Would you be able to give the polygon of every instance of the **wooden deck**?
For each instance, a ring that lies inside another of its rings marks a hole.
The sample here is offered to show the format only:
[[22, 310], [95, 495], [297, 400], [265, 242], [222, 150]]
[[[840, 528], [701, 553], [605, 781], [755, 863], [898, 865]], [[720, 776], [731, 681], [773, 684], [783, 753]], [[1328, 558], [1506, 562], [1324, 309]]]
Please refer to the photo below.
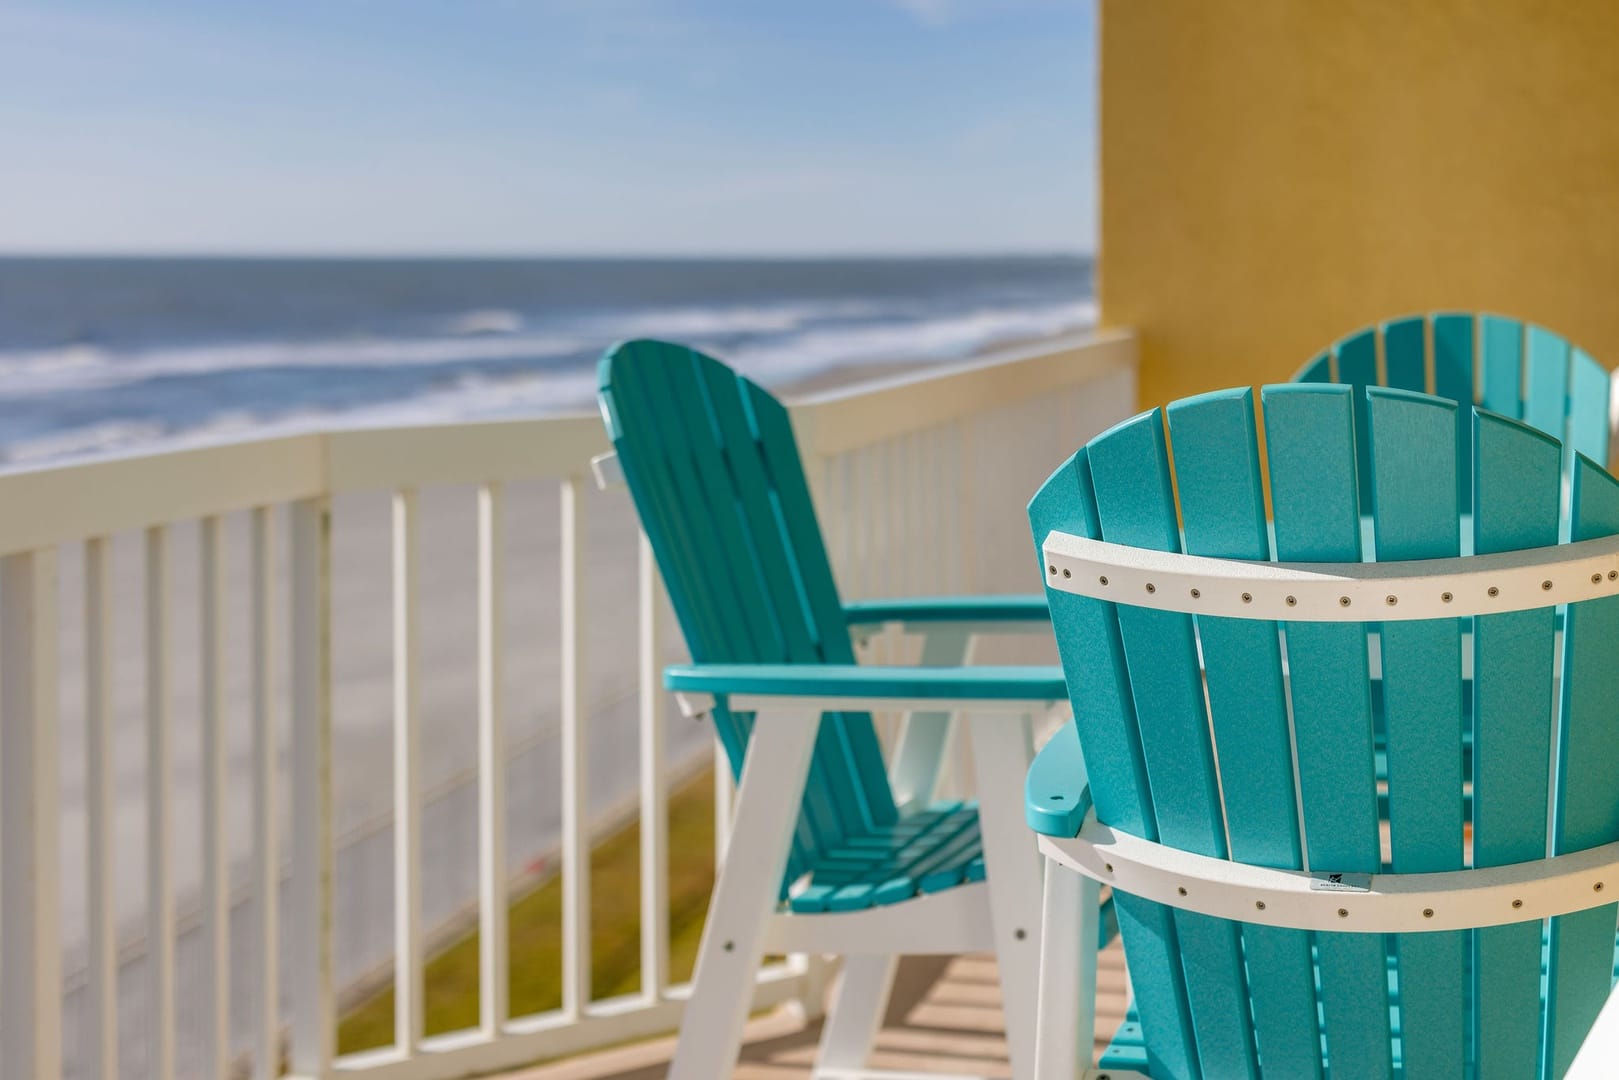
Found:
[[[1011, 1077], [1000, 1011], [1000, 997], [993, 956], [972, 955], [959, 957], [918, 957], [905, 959], [871, 1064], [872, 1068], [998, 1078]], [[805, 1023], [794, 1009], [783, 1009], [750, 1020], [736, 1080], [794, 1080], [809, 1077], [821, 1022]], [[507, 1080], [655, 1080], [664, 1076], [675, 1043], [672, 1036], [506, 1074]], [[1116, 939], [1098, 959], [1098, 1052], [1125, 1016], [1127, 995], [1123, 954]]]

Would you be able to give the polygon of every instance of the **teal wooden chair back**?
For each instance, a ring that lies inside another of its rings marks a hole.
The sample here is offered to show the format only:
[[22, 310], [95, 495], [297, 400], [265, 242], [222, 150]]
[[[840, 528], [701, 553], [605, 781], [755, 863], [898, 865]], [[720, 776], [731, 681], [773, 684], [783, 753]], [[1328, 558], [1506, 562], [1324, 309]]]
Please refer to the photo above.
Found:
[[[1366, 419], [1359, 394], [1368, 385], [1434, 393], [1462, 404], [1478, 404], [1502, 416], [1521, 420], [1560, 440], [1566, 447], [1604, 465], [1608, 461], [1610, 373], [1585, 352], [1548, 329], [1498, 315], [1465, 313], [1443, 313], [1398, 318], [1348, 334], [1303, 367], [1293, 381], [1348, 384], [1356, 388], [1361, 480], [1367, 479]], [[1469, 433], [1459, 435], [1461, 500], [1466, 507], [1471, 479]]]
[[[1462, 870], [1531, 859], [1619, 840], [1619, 726], [1612, 721], [1619, 692], [1619, 598], [1572, 604], [1560, 639], [1555, 608], [1461, 619], [1379, 623], [1282, 623], [1198, 617], [1050, 591], [1048, 595], [1098, 819], [1123, 830], [1185, 851], [1278, 868], [1362, 873]], [[1048, 479], [1029, 507], [1037, 549], [1051, 530], [1145, 548], [1242, 559], [1306, 561], [1404, 560], [1458, 555], [1463, 526], [1480, 554], [1558, 543], [1562, 452], [1556, 440], [1524, 424], [1433, 397], [1391, 389], [1295, 384], [1264, 389], [1261, 445], [1252, 390], [1217, 392], [1146, 413], [1098, 436]], [[1117, 894], [1116, 904], [1151, 1076], [1255, 1076], [1352, 1076], [1561, 1075], [1608, 993], [1613, 973], [1616, 907], [1551, 919], [1472, 931], [1393, 935], [1311, 932], [1234, 923]], [[1573, 540], [1619, 533], [1619, 483], [1581, 456], [1571, 475]], [[1356, 398], [1364, 398], [1368, 473], [1363, 482], [1358, 467]], [[1471, 506], [1459, 502], [1462, 441], [1475, 474]], [[1373, 722], [1386, 730], [1386, 792], [1381, 792]], [[1361, 514], [1372, 517], [1375, 551], [1363, 549]], [[1368, 639], [1380, 636], [1380, 672], [1369, 662]], [[1471, 649], [1473, 678], [1464, 677], [1463, 649]]]
[[[685, 346], [642, 340], [620, 344], [608, 352], [599, 367], [599, 399], [607, 429], [693, 659], [699, 663], [855, 663], [854, 652], [787, 411], [773, 396], [718, 361]], [[827, 713], [823, 717], [785, 879], [789, 883], [844, 839], [894, 822], [896, 811], [873, 722], [867, 713]], [[753, 717], [715, 708], [714, 725], [734, 773], [739, 777]]]

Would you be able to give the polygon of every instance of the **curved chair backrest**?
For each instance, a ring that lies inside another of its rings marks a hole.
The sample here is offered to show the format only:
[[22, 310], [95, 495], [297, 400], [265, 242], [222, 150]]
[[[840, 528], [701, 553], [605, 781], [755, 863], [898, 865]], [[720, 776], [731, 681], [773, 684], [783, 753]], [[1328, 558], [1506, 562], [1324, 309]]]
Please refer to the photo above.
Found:
[[[617, 345], [604, 356], [598, 373], [602, 414], [693, 660], [702, 663], [854, 663], [855, 657], [787, 411], [773, 396], [721, 363], [685, 346], [642, 340]], [[896, 811], [871, 717], [864, 713], [827, 713], [823, 718], [786, 876], [788, 883], [849, 834], [894, 822]], [[714, 709], [715, 727], [735, 774], [739, 777], [753, 716]]]
[[[1342, 623], [1277, 622], [1197, 617], [1051, 591], [1047, 591], [1099, 820], [1171, 847], [1260, 866], [1354, 873], [1463, 870], [1510, 863], [1619, 841], [1618, 598], [1572, 604], [1559, 638], [1556, 608], [1433, 621]], [[1263, 444], [1251, 389], [1207, 394], [1140, 415], [1093, 439], [1047, 481], [1029, 507], [1037, 548], [1052, 530], [1156, 550], [1242, 559], [1301, 561], [1402, 560], [1458, 556], [1464, 526], [1481, 554], [1558, 543], [1562, 452], [1557, 441], [1523, 424], [1427, 395], [1294, 383], [1263, 390]], [[1309, 932], [1228, 922], [1118, 894], [1117, 909], [1152, 1076], [1321, 1076], [1324, 1048], [1335, 1076], [1460, 1076], [1467, 1061], [1494, 1076], [1562, 1075], [1613, 980], [1616, 907], [1484, 930], [1395, 935]], [[1619, 533], [1619, 484], [1590, 460], [1576, 457], [1571, 482], [1573, 540]], [[1470, 505], [1458, 502], [1458, 442], [1464, 438], [1478, 466]], [[1358, 477], [1354, 399], [1365, 400], [1369, 479]], [[1361, 513], [1371, 515], [1376, 551], [1362, 550]], [[1549, 942], [1549, 989], [1542, 1000], [1543, 932]], [[1380, 638], [1380, 664], [1368, 659], [1370, 638]]]
[[[1548, 329], [1498, 315], [1452, 312], [1395, 319], [1348, 334], [1296, 372], [1292, 381], [1351, 384], [1357, 393], [1357, 434], [1365, 447], [1366, 422], [1359, 395], [1367, 385], [1433, 393], [1462, 404], [1478, 404], [1499, 415], [1523, 421], [1560, 440], [1566, 447], [1604, 465], [1608, 462], [1610, 373], [1582, 350]], [[1465, 507], [1471, 482], [1470, 447], [1465, 437], [1458, 444], [1460, 497]], [[1361, 481], [1367, 480], [1365, 450], [1361, 450]]]

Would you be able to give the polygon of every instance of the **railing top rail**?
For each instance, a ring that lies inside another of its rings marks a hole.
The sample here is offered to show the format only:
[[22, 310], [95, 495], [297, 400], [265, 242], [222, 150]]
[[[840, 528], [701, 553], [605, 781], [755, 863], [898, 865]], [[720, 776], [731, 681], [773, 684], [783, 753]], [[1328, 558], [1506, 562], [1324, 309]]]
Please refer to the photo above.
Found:
[[[586, 472], [591, 457], [609, 448], [599, 418], [591, 411], [533, 418], [325, 430], [0, 470], [0, 554], [312, 497], [354, 491], [563, 477]], [[792, 411], [799, 437], [811, 453], [834, 454], [1020, 400], [1132, 365], [1136, 342], [1130, 331], [1099, 331], [1061, 337], [948, 366], [931, 367], [792, 400]]]
[[910, 431], [931, 427], [1019, 401], [1112, 372], [1132, 368], [1136, 360], [1136, 336], [1129, 329], [1107, 329], [1065, 335], [947, 365], [923, 367], [888, 378], [867, 381], [791, 400], [794, 425], [800, 439], [820, 454], [842, 453]]

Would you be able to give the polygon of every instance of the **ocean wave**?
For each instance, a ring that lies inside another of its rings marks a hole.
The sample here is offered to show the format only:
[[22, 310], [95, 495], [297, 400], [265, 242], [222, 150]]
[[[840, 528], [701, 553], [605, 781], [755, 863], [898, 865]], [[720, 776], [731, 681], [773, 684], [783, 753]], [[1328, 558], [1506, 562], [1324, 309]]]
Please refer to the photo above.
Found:
[[869, 317], [883, 308], [856, 300], [652, 309], [559, 320], [547, 331], [522, 332], [526, 322], [520, 313], [503, 309], [468, 310], [444, 323], [447, 336], [414, 337], [355, 336], [303, 341], [269, 341], [186, 345], [139, 349], [118, 349], [82, 343], [39, 349], [0, 351], [0, 399], [12, 400], [112, 387], [158, 378], [196, 376], [277, 368], [399, 368], [530, 360], [545, 361], [602, 349], [613, 341], [638, 337], [727, 341], [739, 335], [784, 334], [829, 319]]
[[[657, 336], [690, 341], [764, 382], [778, 385], [833, 370], [887, 362], [960, 359], [1012, 342], [1047, 337], [1095, 323], [1095, 304], [1082, 300], [1021, 306], [981, 306], [955, 314], [909, 319], [870, 320], [869, 305], [789, 304], [730, 308], [645, 311], [617, 320], [600, 317], [617, 338]], [[439, 374], [387, 399], [340, 408], [313, 408], [306, 402], [219, 399], [218, 408], [198, 424], [167, 423], [160, 418], [89, 423], [41, 433], [4, 444], [3, 457], [9, 463], [34, 463], [141, 449], [175, 448], [243, 437], [288, 434], [341, 424], [361, 426], [487, 419], [591, 408], [595, 392], [594, 365], [582, 359], [522, 372], [466, 372], [446, 379]], [[83, 347], [51, 354], [0, 354], [0, 375], [19, 375], [0, 388], [0, 400], [99, 388], [165, 375], [199, 375], [273, 367], [414, 367], [482, 359], [593, 357], [607, 337], [582, 331], [572, 333], [491, 335], [447, 340], [349, 341], [197, 347], [108, 355]]]
[[595, 346], [590, 338], [567, 334], [516, 334], [507, 336], [398, 339], [371, 338], [185, 346], [145, 350], [114, 350], [82, 345], [24, 352], [0, 353], [0, 398], [16, 398], [108, 388], [163, 377], [199, 376], [276, 368], [391, 368], [487, 361], [560, 358]]
[[777, 380], [797, 378], [836, 368], [891, 361], [960, 359], [1008, 342], [1046, 337], [1095, 323], [1097, 309], [1093, 301], [1077, 301], [1022, 307], [983, 307], [957, 315], [907, 322], [818, 328], [781, 340], [745, 346], [732, 352], [727, 359], [746, 372]]

